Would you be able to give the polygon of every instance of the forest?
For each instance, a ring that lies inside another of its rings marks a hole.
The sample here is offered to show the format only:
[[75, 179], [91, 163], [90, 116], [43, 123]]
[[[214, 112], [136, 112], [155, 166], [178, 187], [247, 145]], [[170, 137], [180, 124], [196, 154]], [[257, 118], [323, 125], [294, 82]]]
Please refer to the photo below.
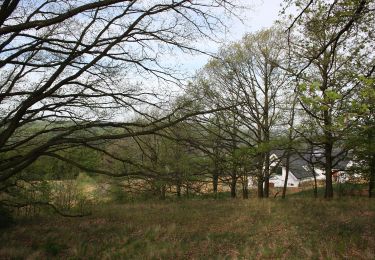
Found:
[[[375, 253], [375, 95], [375, 0], [281, 0], [278, 18], [271, 27], [246, 33], [235, 41], [223, 40], [233, 21], [243, 22], [242, 15], [250, 11], [249, 0], [45, 0], [2, 0], [0, 7], [0, 259], [98, 258], [140, 259], [264, 259], [316, 258], [323, 259], [374, 259]], [[190, 73], [183, 64], [203, 55], [207, 61]]]

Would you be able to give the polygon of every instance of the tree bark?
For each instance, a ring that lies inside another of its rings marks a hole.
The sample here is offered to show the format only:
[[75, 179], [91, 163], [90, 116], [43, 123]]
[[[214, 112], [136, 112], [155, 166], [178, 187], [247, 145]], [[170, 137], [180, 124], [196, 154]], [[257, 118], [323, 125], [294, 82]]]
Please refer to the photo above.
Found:
[[190, 195], [189, 190], [189, 183], [186, 183], [186, 197], [189, 198], [189, 193]]
[[[329, 199], [333, 197], [333, 193], [332, 170], [332, 153], [333, 147], [332, 124], [332, 116], [330, 108], [326, 108], [323, 112], [324, 126], [324, 145], [325, 167], [325, 173], [326, 177], [325, 188], [325, 198]], [[327, 77], [328, 66], [326, 63], [324, 67], [324, 72], [322, 76], [323, 80], [322, 87], [321, 89], [323, 93], [323, 99], [326, 100], [327, 96], [326, 91], [328, 88], [328, 75]]]
[[286, 195], [286, 194], [288, 179], [290, 164], [290, 154], [289, 147], [287, 152], [286, 159], [286, 174], [284, 180], [284, 184], [282, 194], [282, 198], [285, 199]]
[[180, 199], [181, 195], [181, 183], [182, 182], [178, 181], [176, 187], [177, 197], [179, 197]]
[[270, 166], [270, 154], [268, 151], [265, 155], [264, 173], [264, 197], [268, 198], [269, 196], [269, 184]]
[[236, 198], [236, 191], [237, 177], [235, 173], [234, 173], [231, 178], [230, 191], [231, 189], [231, 198]]
[[[326, 176], [325, 198], [329, 199], [332, 198], [333, 198], [333, 190], [332, 171], [332, 144], [330, 141], [327, 141], [326, 145], [325, 143], [325, 172]], [[332, 136], [329, 133], [328, 137]]]
[[313, 170], [314, 184], [314, 198], [317, 198], [318, 196], [317, 186], [317, 182], [316, 175], [314, 167]]
[[290, 154], [292, 146], [291, 141], [292, 143], [293, 137], [294, 118], [295, 116], [295, 108], [297, 100], [297, 95], [295, 95], [293, 99], [293, 101], [291, 111], [291, 117], [289, 123], [288, 143], [287, 145], [286, 164], [286, 172], [282, 194], [282, 198], [285, 199], [286, 195], [288, 179], [289, 174], [290, 162]]
[[[368, 191], [369, 198], [375, 197], [374, 196], [373, 191], [375, 187], [375, 152], [373, 149], [370, 154], [370, 169], [369, 188], [369, 193]], [[373, 145], [373, 129], [369, 129], [368, 138], [369, 138], [370, 146], [370, 150]]]
[[263, 177], [261, 172], [259, 176], [258, 174], [257, 183], [257, 196], [258, 198], [262, 198], [264, 197], [263, 182]]
[[[265, 62], [264, 85], [264, 101], [263, 122], [264, 142], [267, 146], [269, 145], [270, 139], [270, 131], [269, 112], [270, 114], [269, 108], [270, 104], [269, 95], [270, 81], [270, 77], [269, 72], [271, 75], [272, 69], [272, 65], [269, 69], [267, 58], [265, 58]], [[264, 195], [267, 199], [269, 196], [269, 188], [270, 166], [270, 152], [268, 151], [269, 147], [268, 147], [267, 148], [267, 152], [265, 153], [264, 168]]]
[[160, 198], [161, 200], [165, 200], [166, 198], [166, 186], [167, 185], [163, 184], [160, 189]]
[[213, 177], [213, 183], [212, 181], [213, 187], [213, 192], [215, 196], [216, 197], [217, 197], [218, 187], [219, 173], [216, 165], [214, 170]]
[[249, 198], [248, 183], [248, 179], [247, 175], [243, 175], [245, 176], [242, 179], [242, 195], [243, 199], [247, 199]]
[[375, 197], [374, 196], [373, 191], [375, 187], [375, 157], [373, 154], [370, 167], [370, 171], [369, 188], [369, 198]]

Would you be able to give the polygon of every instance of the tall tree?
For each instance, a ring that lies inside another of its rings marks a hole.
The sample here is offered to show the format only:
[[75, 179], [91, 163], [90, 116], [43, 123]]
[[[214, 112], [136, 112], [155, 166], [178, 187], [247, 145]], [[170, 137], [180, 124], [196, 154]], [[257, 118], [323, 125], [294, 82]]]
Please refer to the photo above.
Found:
[[341, 153], [334, 152], [334, 148], [339, 148], [341, 141], [350, 125], [343, 125], [346, 109], [353, 95], [358, 89], [354, 75], [363, 74], [369, 67], [370, 60], [365, 51], [374, 43], [369, 42], [371, 29], [366, 26], [374, 26], [368, 19], [367, 15], [369, 14], [373, 1], [350, 1], [345, 0], [332, 2], [320, 1], [293, 1], [302, 10], [299, 16], [293, 21], [291, 29], [295, 37], [289, 38], [293, 50], [292, 55], [297, 64], [295, 74], [302, 82], [299, 90], [301, 94], [300, 103], [309, 116], [315, 120], [316, 126], [320, 131], [321, 137], [320, 141], [324, 151], [324, 164], [326, 179], [325, 197], [329, 198], [333, 197], [332, 170], [340, 157]]
[[232, 117], [227, 116], [224, 118], [233, 118], [232, 134], [232, 142], [235, 137], [241, 146], [257, 147], [259, 161], [258, 174], [258, 197], [269, 196], [270, 158], [269, 154], [271, 137], [271, 129], [276, 126], [280, 111], [277, 104], [288, 81], [287, 73], [277, 65], [285, 64], [286, 60], [286, 50], [283, 39], [283, 33], [273, 28], [244, 36], [242, 41], [228, 46], [224, 46], [219, 54], [220, 59], [211, 61], [205, 68], [213, 88], [216, 88], [221, 95], [222, 99], [221, 103], [228, 104], [238, 104], [237, 108], [232, 111]]

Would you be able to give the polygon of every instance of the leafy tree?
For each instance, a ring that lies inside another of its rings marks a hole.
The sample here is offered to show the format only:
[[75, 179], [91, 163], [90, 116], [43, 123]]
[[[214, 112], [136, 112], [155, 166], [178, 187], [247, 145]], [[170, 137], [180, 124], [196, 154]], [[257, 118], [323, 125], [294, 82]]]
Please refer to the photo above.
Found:
[[294, 20], [291, 29], [294, 36], [290, 38], [293, 59], [295, 59], [295, 74], [301, 82], [298, 91], [300, 95], [300, 103], [306, 112], [315, 122], [315, 127], [319, 130], [320, 140], [314, 140], [321, 145], [324, 151], [324, 164], [326, 179], [325, 197], [329, 198], [333, 197], [332, 170], [338, 162], [341, 154], [347, 152], [341, 148], [342, 152], [334, 154], [334, 149], [339, 148], [346, 133], [351, 126], [345, 123], [346, 113], [353, 98], [353, 94], [359, 91], [359, 86], [356, 82], [356, 75], [367, 74], [371, 60], [366, 51], [371, 49], [371, 34], [368, 26], [374, 27], [368, 16], [373, 1], [348, 1], [344, 0], [331, 3], [324, 1], [292, 1], [302, 10], [300, 15]]
[[[205, 66], [206, 76], [210, 85], [218, 93], [216, 96], [221, 104], [236, 105], [236, 107], [223, 113], [221, 120], [227, 128], [227, 132], [231, 141], [232, 154], [241, 146], [253, 147], [260, 153], [256, 156], [258, 164], [258, 197], [269, 196], [270, 158], [269, 154], [271, 138], [271, 130], [277, 126], [280, 115], [280, 101], [282, 94], [286, 92], [286, 87], [289, 80], [286, 71], [280, 68], [287, 66], [286, 48], [283, 44], [283, 33], [276, 28], [272, 28], [245, 36], [242, 41], [223, 47], [219, 55], [220, 59], [215, 59]], [[233, 177], [237, 177], [237, 166], [231, 170]]]
[[349, 121], [354, 121], [352, 124], [354, 125], [349, 134], [348, 140], [347, 142], [348, 148], [353, 150], [353, 156], [354, 164], [351, 168], [355, 173], [360, 175], [369, 181], [369, 196], [370, 198], [374, 196], [375, 182], [375, 117], [374, 119], [375, 110], [374, 106], [375, 102], [375, 82], [374, 77], [367, 77], [363, 76], [358, 79], [362, 85], [361, 91], [356, 96], [356, 100], [353, 100], [350, 113], [347, 119]]

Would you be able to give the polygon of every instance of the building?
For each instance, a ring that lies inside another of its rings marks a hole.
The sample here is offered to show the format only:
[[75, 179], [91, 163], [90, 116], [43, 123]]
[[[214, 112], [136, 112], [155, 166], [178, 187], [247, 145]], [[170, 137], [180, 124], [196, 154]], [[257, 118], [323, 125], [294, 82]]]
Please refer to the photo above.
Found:
[[[314, 181], [314, 174], [317, 181], [321, 180], [325, 180], [324, 168], [323, 165], [325, 160], [321, 152], [315, 151], [311, 153], [307, 152], [296, 154], [292, 154], [290, 157], [290, 161], [288, 177], [287, 187], [299, 187], [304, 182]], [[286, 166], [285, 151], [281, 150], [273, 150], [270, 155], [271, 167], [270, 172], [271, 174], [269, 183], [271, 187], [283, 187], [286, 175]], [[332, 172], [334, 181], [339, 182], [345, 182], [349, 178], [345, 170], [351, 165], [350, 161], [346, 159], [346, 153], [334, 153], [335, 159], [333, 165], [334, 166]], [[249, 185], [251, 187], [256, 187], [256, 181], [250, 178]]]

